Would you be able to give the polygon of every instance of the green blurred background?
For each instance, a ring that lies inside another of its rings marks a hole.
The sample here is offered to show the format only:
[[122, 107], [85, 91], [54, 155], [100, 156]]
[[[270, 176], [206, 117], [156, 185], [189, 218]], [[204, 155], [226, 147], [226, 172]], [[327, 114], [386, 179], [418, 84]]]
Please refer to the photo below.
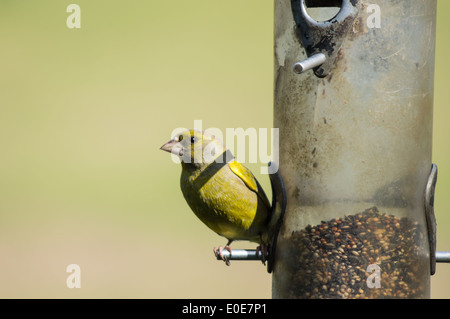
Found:
[[[212, 248], [226, 241], [209, 230], [191, 213], [179, 189], [180, 168], [159, 147], [170, 138], [171, 131], [178, 127], [191, 127], [196, 119], [203, 120], [203, 128], [214, 127], [272, 128], [273, 85], [273, 1], [249, 0], [212, 1], [208, 0], [96, 1], [76, 0], [81, 9], [81, 29], [68, 29], [66, 7], [73, 2], [56, 0], [34, 1], [0, 0], [0, 298], [271, 298], [271, 275], [257, 262], [234, 262], [230, 268], [213, 259]], [[440, 167], [436, 199], [439, 250], [450, 250], [450, 149], [449, 106], [450, 44], [448, 40], [450, 1], [439, 0], [437, 40], [433, 159]], [[436, 275], [432, 277], [432, 298], [450, 298], [450, 265], [439, 264]], [[81, 289], [69, 289], [66, 285], [66, 266], [73, 263], [81, 266]], [[259, 174], [259, 163], [250, 166], [266, 189], [270, 189], [268, 178]], [[242, 242], [234, 247], [255, 247]]]

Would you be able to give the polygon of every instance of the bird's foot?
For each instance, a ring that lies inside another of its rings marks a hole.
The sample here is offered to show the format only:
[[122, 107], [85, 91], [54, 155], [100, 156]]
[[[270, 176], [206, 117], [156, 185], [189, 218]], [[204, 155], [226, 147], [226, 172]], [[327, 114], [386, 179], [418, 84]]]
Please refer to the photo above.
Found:
[[225, 249], [225, 250], [229, 251], [229, 252], [231, 256], [232, 251], [228, 244], [224, 247], [220, 246], [218, 248], [214, 247], [214, 255], [217, 256], [217, 251], [219, 254], [219, 255], [223, 261], [224, 261], [227, 266], [230, 266], [230, 262], [228, 258], [227, 257], [223, 255], [222, 251]]

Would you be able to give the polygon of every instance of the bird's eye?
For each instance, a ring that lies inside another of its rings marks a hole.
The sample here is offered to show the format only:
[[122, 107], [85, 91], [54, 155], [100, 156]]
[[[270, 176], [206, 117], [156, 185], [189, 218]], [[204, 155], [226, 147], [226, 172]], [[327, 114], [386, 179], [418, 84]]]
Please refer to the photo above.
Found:
[[181, 142], [183, 139], [183, 135], [180, 135], [178, 138], [178, 142]]
[[192, 136], [191, 139], [191, 144], [194, 144], [196, 142], [197, 138], [194, 136]]

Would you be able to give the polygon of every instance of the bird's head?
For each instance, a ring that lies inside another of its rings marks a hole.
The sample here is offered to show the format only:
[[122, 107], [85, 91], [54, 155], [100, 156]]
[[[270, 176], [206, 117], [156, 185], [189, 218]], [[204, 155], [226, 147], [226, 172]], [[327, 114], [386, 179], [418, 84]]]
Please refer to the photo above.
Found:
[[163, 145], [160, 149], [176, 155], [180, 157], [183, 166], [192, 166], [199, 167], [207, 165], [213, 162], [218, 157], [223, 154], [226, 150], [222, 143], [213, 136], [200, 131], [192, 130], [188, 130], [178, 134], [172, 139]]

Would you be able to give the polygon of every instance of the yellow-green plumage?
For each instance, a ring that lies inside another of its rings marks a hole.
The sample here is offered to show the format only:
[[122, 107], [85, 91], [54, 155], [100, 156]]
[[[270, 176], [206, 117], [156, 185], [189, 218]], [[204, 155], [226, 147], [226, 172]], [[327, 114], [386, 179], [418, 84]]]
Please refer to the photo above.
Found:
[[197, 217], [211, 229], [220, 235], [225, 237], [229, 240], [247, 240], [259, 243], [261, 237], [266, 238], [266, 227], [270, 212], [270, 204], [263, 190], [251, 172], [244, 166], [234, 160], [220, 142], [215, 140], [214, 137], [204, 135], [200, 132], [191, 130], [182, 133], [173, 140], [166, 143], [164, 147], [170, 143], [172, 147], [166, 146], [170, 151], [179, 155], [182, 159], [182, 170], [180, 184], [182, 192], [188, 204]]

